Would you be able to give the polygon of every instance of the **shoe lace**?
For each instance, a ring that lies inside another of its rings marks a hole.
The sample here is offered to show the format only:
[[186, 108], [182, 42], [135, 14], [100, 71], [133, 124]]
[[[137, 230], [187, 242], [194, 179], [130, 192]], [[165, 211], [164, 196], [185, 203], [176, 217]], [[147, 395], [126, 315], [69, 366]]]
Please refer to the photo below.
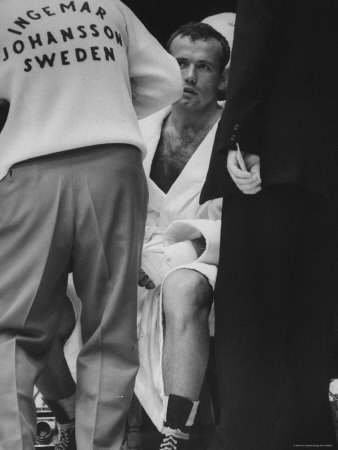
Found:
[[59, 441], [54, 448], [54, 450], [68, 450], [70, 446], [72, 433], [74, 432], [74, 427], [70, 427], [66, 428], [65, 427], [61, 427]]
[[160, 450], [177, 450], [177, 447], [178, 441], [175, 437], [171, 435], [167, 435], [167, 436], [163, 438], [160, 448]]

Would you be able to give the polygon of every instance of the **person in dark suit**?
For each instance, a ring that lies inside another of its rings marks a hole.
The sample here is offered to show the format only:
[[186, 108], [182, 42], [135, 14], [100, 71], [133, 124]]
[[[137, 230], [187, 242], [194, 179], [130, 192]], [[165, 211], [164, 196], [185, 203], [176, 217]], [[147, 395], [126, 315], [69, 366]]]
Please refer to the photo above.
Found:
[[211, 450], [289, 450], [297, 447], [337, 449], [328, 400], [329, 364], [333, 341], [333, 312], [338, 293], [337, 285], [338, 179], [336, 172], [338, 165], [338, 66], [336, 62], [338, 51], [338, 3], [334, 0], [239, 0], [238, 4], [227, 103], [219, 125], [207, 178], [201, 196], [201, 202], [218, 197], [224, 197], [220, 261], [215, 296], [216, 330], [216, 345], [222, 414], [220, 426], [211, 445]]

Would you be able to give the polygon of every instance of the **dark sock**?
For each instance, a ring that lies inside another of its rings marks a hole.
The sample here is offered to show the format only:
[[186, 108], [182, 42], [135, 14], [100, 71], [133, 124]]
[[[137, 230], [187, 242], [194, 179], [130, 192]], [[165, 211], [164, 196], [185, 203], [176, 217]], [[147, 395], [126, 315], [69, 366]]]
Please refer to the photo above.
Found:
[[166, 416], [166, 420], [164, 425], [173, 429], [178, 429], [186, 433], [190, 433], [191, 427], [186, 425], [194, 404], [195, 403], [190, 400], [180, 396], [172, 394], [169, 394], [168, 401]]

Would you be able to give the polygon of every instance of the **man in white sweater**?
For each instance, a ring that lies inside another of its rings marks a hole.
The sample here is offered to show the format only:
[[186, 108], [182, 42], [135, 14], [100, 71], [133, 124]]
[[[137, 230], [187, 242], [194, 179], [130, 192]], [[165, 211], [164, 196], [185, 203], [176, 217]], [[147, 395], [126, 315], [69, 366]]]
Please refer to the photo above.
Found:
[[143, 143], [137, 121], [176, 100], [181, 94], [181, 83], [177, 63], [148, 32], [130, 10], [118, 0], [46, 2], [42, 0], [2, 0], [0, 4], [0, 98], [10, 104], [7, 121], [0, 135], [0, 268], [0, 450], [32, 450], [34, 446], [35, 423], [33, 385], [42, 368], [59, 322], [67, 285], [68, 273], [73, 272], [75, 287], [82, 301], [81, 331], [84, 345], [78, 357], [76, 431], [77, 445], [80, 450], [120, 450], [125, 417], [129, 407], [138, 365], [136, 330], [136, 297], [138, 270], [147, 202], [147, 189], [142, 164]]

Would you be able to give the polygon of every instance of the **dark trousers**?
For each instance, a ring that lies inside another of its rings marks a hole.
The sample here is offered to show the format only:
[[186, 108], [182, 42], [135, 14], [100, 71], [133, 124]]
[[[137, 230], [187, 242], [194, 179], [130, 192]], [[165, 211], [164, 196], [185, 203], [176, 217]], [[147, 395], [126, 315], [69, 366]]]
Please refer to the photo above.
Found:
[[216, 342], [221, 409], [221, 423], [211, 447], [212, 450], [282, 450], [298, 448], [337, 448], [328, 402], [329, 364], [333, 338], [333, 308], [338, 296], [337, 283], [337, 238], [338, 224], [336, 214], [329, 202], [317, 194], [306, 192], [295, 185], [281, 185], [264, 188], [259, 194], [252, 196], [239, 195], [224, 200], [220, 260], [215, 292]]

